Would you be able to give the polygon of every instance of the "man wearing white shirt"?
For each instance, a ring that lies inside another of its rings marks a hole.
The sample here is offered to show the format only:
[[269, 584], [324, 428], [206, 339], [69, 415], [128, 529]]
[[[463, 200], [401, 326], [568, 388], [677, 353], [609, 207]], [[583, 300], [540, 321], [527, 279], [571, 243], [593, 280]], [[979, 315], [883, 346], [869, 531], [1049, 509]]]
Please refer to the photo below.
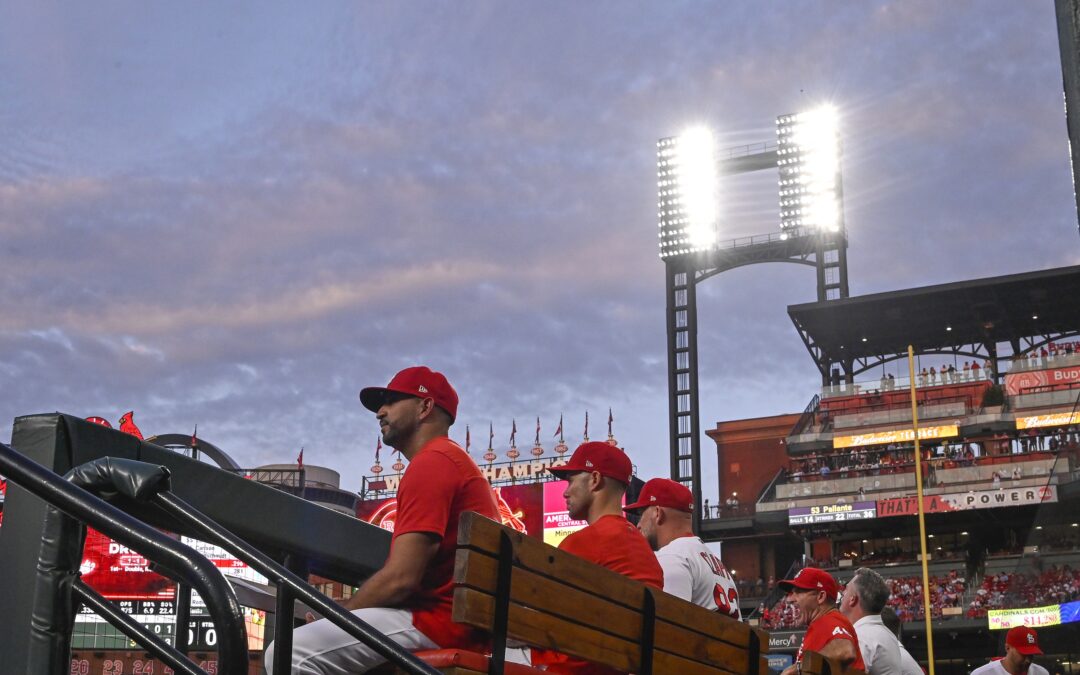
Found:
[[901, 664], [901, 668], [903, 675], [925, 675], [924, 671], [918, 663], [906, 649], [901, 640], [901, 621], [895, 611], [891, 607], [887, 606], [882, 609], [880, 614], [883, 623], [889, 631], [895, 634], [899, 645]]
[[693, 498], [689, 488], [679, 483], [665, 478], [653, 478], [644, 485], [637, 501], [624, 507], [625, 511], [639, 514], [638, 528], [655, 552], [664, 574], [664, 591], [695, 604], [740, 620], [739, 599], [735, 580], [720, 560], [692, 531]]
[[888, 586], [880, 574], [868, 568], [860, 568], [844, 589], [840, 604], [840, 611], [853, 624], [867, 675], [903, 675], [899, 645], [895, 635], [883, 624], [880, 614], [890, 596]]
[[1036, 631], [1026, 626], [1018, 626], [1009, 630], [1006, 637], [1006, 655], [972, 671], [971, 675], [1049, 675], [1047, 669], [1032, 662], [1032, 656], [1044, 654], [1039, 647]]

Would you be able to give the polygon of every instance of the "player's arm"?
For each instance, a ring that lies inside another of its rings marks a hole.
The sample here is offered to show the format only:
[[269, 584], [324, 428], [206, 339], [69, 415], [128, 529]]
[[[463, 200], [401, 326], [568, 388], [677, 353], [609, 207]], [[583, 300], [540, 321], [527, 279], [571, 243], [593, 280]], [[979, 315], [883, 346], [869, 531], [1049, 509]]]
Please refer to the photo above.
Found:
[[393, 607], [399, 605], [411, 596], [419, 589], [425, 570], [438, 551], [441, 540], [437, 535], [426, 532], [411, 532], [399, 535], [394, 539], [389, 556], [384, 566], [364, 582], [353, 596], [343, 603], [346, 609], [353, 610], [368, 607]]
[[853, 641], [847, 638], [837, 638], [830, 641], [818, 651], [822, 656], [835, 659], [844, 667], [848, 666], [855, 661], [858, 657], [857, 647]]

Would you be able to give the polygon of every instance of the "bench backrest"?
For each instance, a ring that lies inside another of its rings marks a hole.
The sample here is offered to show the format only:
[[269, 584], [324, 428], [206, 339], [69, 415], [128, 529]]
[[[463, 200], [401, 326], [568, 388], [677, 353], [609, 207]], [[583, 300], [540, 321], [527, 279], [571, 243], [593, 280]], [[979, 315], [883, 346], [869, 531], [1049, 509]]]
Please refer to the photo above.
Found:
[[[455, 574], [454, 621], [493, 631], [496, 624], [500, 576], [500, 556], [509, 575], [505, 635], [535, 647], [551, 649], [625, 672], [685, 673], [768, 674], [764, 653], [769, 642], [764, 632], [642, 584], [473, 513], [461, 515]], [[651, 668], [642, 662], [651, 655]]]

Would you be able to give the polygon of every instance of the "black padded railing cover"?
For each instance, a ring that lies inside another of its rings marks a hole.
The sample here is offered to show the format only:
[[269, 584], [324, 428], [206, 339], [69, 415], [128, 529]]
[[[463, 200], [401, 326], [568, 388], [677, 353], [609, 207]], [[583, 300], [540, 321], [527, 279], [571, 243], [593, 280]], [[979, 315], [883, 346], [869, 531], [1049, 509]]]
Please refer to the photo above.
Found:
[[248, 665], [248, 651], [242, 611], [230, 586], [212, 563], [192, 549], [152, 528], [84, 489], [81, 484], [109, 495], [144, 500], [168, 488], [168, 470], [128, 460], [105, 459], [71, 470], [67, 481], [5, 445], [0, 443], [0, 472], [12, 482], [48, 503], [35, 580], [36, 589], [26, 662], [27, 672], [49, 674], [69, 672], [70, 664], [70, 642], [74, 621], [76, 599], [73, 590], [78, 574], [85, 531], [83, 521], [118, 542], [157, 562], [166, 574], [197, 589], [205, 601], [221, 640], [219, 646], [219, 672], [235, 675], [245, 675]]

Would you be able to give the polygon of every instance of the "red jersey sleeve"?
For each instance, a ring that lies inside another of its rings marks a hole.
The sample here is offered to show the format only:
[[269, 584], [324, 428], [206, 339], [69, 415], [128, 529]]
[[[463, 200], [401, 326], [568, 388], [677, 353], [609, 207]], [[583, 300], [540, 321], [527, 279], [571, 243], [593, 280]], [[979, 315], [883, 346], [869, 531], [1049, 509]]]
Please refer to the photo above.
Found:
[[457, 488], [460, 483], [460, 478], [451, 461], [442, 454], [433, 452], [422, 452], [413, 459], [400, 484], [397, 497], [397, 516], [394, 529], [394, 537], [411, 532], [424, 532], [434, 534], [441, 538], [445, 536]]

